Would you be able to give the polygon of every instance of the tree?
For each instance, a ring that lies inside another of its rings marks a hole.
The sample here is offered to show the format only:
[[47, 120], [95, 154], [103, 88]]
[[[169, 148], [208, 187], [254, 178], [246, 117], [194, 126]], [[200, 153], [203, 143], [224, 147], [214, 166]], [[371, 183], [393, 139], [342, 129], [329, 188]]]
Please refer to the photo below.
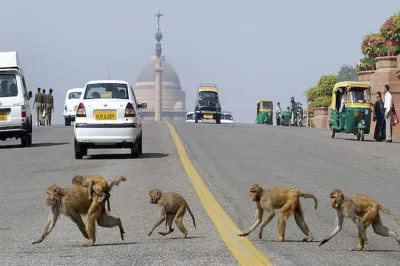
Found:
[[357, 70], [352, 66], [348, 65], [342, 65], [339, 71], [338, 76], [339, 81], [358, 81], [359, 79], [357, 74]]
[[333, 75], [325, 75], [321, 76], [316, 86], [313, 87], [306, 91], [305, 94], [309, 103], [308, 108], [309, 108], [308, 112], [312, 113], [315, 107], [327, 107], [330, 105], [332, 96], [332, 91], [334, 86], [339, 80], [337, 76]]

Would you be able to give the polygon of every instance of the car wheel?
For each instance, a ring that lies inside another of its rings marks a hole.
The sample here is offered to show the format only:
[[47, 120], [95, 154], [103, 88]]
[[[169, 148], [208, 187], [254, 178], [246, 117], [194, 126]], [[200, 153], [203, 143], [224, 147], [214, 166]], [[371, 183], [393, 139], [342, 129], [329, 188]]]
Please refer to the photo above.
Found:
[[195, 123], [198, 123], [198, 115], [199, 114], [195, 113]]
[[77, 141], [75, 138], [74, 142], [75, 158], [76, 159], [82, 159], [83, 157], [83, 153], [81, 147], [81, 146]]
[[131, 157], [136, 158], [138, 158], [140, 155], [139, 142], [139, 138], [134, 144], [132, 148], [131, 149]]
[[139, 155], [142, 155], [143, 151], [142, 153], [142, 132], [139, 140]]

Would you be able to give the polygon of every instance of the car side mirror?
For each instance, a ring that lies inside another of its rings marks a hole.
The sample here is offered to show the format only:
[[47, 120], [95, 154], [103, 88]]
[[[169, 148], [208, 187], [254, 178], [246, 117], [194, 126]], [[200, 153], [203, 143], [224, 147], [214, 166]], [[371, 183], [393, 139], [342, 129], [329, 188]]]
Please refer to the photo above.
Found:
[[33, 98], [32, 97], [32, 91], [29, 91], [28, 94], [29, 99]]
[[148, 108], [147, 107], [147, 103], [141, 103], [139, 106], [139, 108], [144, 109]]

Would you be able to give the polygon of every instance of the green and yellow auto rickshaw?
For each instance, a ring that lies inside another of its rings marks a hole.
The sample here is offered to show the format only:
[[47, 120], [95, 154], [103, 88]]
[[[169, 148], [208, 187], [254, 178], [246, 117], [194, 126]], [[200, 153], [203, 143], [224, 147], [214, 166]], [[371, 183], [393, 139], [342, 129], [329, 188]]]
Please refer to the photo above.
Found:
[[257, 103], [257, 113], [256, 124], [264, 124], [273, 125], [273, 102], [269, 100], [259, 100]]
[[330, 109], [330, 116], [329, 125], [331, 138], [334, 138], [336, 132], [347, 133], [352, 133], [357, 135], [358, 140], [363, 141], [364, 139], [364, 134], [370, 134], [371, 114], [371, 95], [370, 86], [365, 84], [365, 83], [353, 81], [343, 81], [335, 84], [332, 94], [332, 101]]
[[281, 125], [284, 126], [288, 126], [290, 125], [291, 115], [292, 117], [292, 112], [291, 112], [289, 107], [288, 106], [286, 110], [283, 109], [281, 112]]

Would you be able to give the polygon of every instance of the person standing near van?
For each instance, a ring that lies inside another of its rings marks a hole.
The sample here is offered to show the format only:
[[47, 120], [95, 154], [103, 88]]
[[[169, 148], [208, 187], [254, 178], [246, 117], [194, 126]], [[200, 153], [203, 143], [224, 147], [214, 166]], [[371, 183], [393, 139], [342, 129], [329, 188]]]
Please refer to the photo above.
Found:
[[53, 111], [54, 113], [54, 101], [52, 93], [53, 91], [50, 87], [49, 93], [50, 94], [46, 95], [45, 103], [46, 117], [46, 121], [47, 125], [51, 125], [51, 116]]
[[38, 91], [35, 95], [35, 99], [33, 104], [33, 108], [34, 110], [36, 104], [37, 122], [37, 126], [41, 125], [43, 108], [43, 100], [41, 92], [40, 93], [41, 89], [39, 88], [38, 87]]

